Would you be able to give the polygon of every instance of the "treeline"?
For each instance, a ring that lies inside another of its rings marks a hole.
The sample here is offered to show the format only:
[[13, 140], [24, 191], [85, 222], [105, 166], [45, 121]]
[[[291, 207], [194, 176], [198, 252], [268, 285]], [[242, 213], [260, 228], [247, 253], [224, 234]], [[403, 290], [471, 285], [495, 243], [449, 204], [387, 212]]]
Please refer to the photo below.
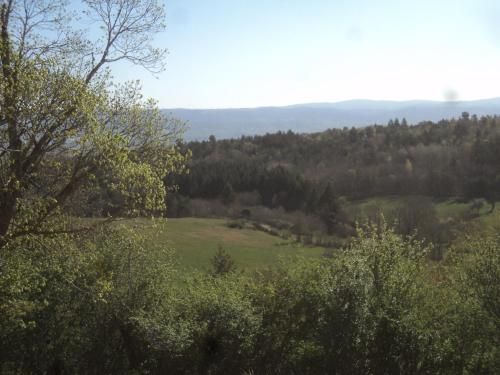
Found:
[[[253, 193], [255, 200], [249, 204], [260, 205], [273, 209], [281, 207], [287, 211], [301, 210], [308, 214], [331, 215], [338, 213], [338, 205], [337, 198], [330, 184], [322, 184], [308, 180], [298, 171], [279, 165], [267, 168], [256, 160], [235, 160], [222, 158], [214, 160], [195, 160], [188, 175], [175, 176], [168, 183], [179, 187], [177, 193], [192, 198], [221, 199], [223, 203], [230, 205], [235, 201], [237, 194], [246, 192]], [[178, 213], [181, 209], [179, 200], [183, 199], [173, 194], [170, 200], [170, 209]], [[330, 221], [326, 220], [327, 224], [333, 225], [335, 221], [333, 215]]]
[[5, 374], [356, 374], [497, 374], [500, 367], [500, 310], [500, 242], [495, 239], [466, 244], [452, 253], [441, 270], [430, 267], [426, 259], [427, 248], [412, 240], [405, 240], [380, 226], [363, 235], [332, 258], [290, 261], [253, 274], [235, 271], [232, 263], [221, 254], [214, 261], [214, 270], [203, 274], [178, 270], [172, 260], [171, 253], [160, 243], [147, 243], [138, 233], [107, 230], [87, 236], [74, 238], [27, 238], [10, 243], [3, 253], [0, 279], [0, 373]]
[[[259, 136], [217, 141], [213, 138], [204, 142], [192, 142], [186, 145], [194, 154], [190, 165], [191, 173], [179, 179], [180, 193], [190, 197], [222, 197], [231, 190], [239, 192], [256, 190], [265, 195], [264, 204], [273, 204], [268, 194], [278, 195], [282, 191], [300, 190], [299, 198], [303, 198], [300, 203], [284, 202], [284, 208], [294, 208], [307, 205], [308, 193], [316, 183], [331, 183], [336, 194], [353, 199], [384, 195], [425, 195], [438, 198], [455, 196], [486, 198], [493, 202], [496, 198], [495, 192], [499, 191], [497, 178], [500, 174], [498, 151], [500, 147], [500, 117], [478, 117], [464, 112], [461, 118], [437, 122], [425, 122], [411, 127], [405, 121], [391, 120], [386, 126], [376, 125], [363, 128], [332, 129], [322, 133], [311, 134], [279, 133]], [[287, 178], [275, 179], [271, 185], [265, 174], [272, 174], [274, 168], [285, 168], [288, 174]]]

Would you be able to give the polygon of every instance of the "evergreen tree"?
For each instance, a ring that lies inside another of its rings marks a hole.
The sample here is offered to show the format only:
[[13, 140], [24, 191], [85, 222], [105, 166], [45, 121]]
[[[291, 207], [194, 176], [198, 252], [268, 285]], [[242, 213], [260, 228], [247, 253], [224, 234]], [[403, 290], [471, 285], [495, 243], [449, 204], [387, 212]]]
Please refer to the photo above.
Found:
[[324, 191], [319, 200], [319, 213], [321, 218], [327, 227], [328, 233], [332, 234], [338, 221], [339, 205], [337, 198], [330, 183], [328, 183]]
[[212, 268], [212, 275], [217, 276], [224, 275], [235, 271], [236, 267], [235, 263], [233, 259], [225, 250], [220, 244], [217, 251], [211, 260]]

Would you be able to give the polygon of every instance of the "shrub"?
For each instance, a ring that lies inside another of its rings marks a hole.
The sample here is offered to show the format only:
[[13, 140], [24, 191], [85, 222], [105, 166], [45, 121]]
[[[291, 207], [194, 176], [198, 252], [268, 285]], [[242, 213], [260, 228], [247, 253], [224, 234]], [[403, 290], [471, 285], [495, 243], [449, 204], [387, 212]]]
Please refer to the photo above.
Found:
[[467, 243], [447, 262], [448, 272], [438, 280], [430, 277], [427, 259], [428, 247], [410, 235], [405, 239], [384, 227], [358, 233], [356, 240], [330, 257], [313, 260], [297, 258], [254, 273], [233, 272], [235, 263], [221, 247], [215, 257], [213, 274], [176, 272], [167, 248], [145, 241], [136, 232], [110, 231], [89, 237], [35, 240], [31, 238], [11, 244], [1, 256], [0, 289], [0, 369], [2, 373], [141, 374], [238, 374], [242, 373], [305, 374], [436, 374], [494, 374], [500, 366], [498, 345], [499, 319], [498, 303], [500, 279], [499, 240], [484, 240]]
[[214, 256], [211, 260], [212, 269], [211, 274], [217, 276], [223, 275], [234, 272], [236, 270], [236, 266], [234, 261], [231, 256], [227, 253], [220, 244], [218, 250]]

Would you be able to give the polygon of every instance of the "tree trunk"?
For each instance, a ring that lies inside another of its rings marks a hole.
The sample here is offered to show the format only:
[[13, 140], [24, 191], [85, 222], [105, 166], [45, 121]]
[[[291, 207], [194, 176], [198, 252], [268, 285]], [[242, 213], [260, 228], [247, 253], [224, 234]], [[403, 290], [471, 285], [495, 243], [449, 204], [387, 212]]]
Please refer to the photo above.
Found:
[[48, 369], [47, 374], [48, 375], [62, 375], [63, 373], [63, 367], [61, 361], [58, 359], [56, 359], [52, 364], [50, 368]]
[[3, 193], [5, 194], [0, 194], [0, 249], [8, 242], [5, 237], [8, 232], [14, 215], [15, 207], [15, 197], [8, 193]]

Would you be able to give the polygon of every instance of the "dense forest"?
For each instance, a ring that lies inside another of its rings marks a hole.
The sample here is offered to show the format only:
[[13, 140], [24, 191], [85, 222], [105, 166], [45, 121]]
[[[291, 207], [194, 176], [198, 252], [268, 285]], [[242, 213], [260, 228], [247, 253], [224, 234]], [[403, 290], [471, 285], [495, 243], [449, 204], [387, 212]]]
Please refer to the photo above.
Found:
[[288, 210], [299, 209], [314, 209], [314, 196], [322, 193], [326, 184], [330, 184], [335, 194], [350, 199], [357, 199], [380, 195], [424, 195], [436, 198], [457, 196], [467, 198], [485, 198], [493, 204], [496, 200], [495, 193], [498, 189], [495, 182], [500, 172], [496, 158], [496, 152], [500, 145], [500, 117], [478, 117], [464, 112], [461, 118], [434, 123], [430, 122], [409, 126], [405, 119], [391, 121], [385, 126], [377, 125], [360, 128], [332, 129], [322, 133], [310, 134], [280, 133], [229, 140], [198, 142], [189, 143], [187, 147], [193, 151], [194, 157], [190, 165], [191, 172], [179, 181], [180, 193], [193, 198], [216, 198], [229, 199], [231, 192], [258, 191], [265, 207], [281, 206]]

